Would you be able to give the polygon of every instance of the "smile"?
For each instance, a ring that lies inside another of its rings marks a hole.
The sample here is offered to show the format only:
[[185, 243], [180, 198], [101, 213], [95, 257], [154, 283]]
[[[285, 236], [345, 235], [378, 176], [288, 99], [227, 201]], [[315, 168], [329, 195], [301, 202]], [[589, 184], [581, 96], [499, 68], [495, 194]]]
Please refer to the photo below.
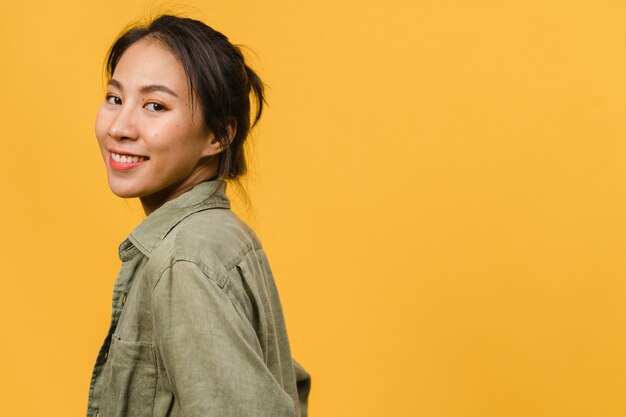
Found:
[[116, 162], [125, 163], [135, 163], [144, 161], [148, 159], [150, 159], [146, 157], [133, 155], [119, 154], [114, 152], [110, 152], [111, 158], [112, 159]]
[[141, 165], [151, 158], [138, 155], [123, 154], [111, 151], [109, 151], [109, 164], [110, 168], [116, 171], [125, 171], [130, 170]]

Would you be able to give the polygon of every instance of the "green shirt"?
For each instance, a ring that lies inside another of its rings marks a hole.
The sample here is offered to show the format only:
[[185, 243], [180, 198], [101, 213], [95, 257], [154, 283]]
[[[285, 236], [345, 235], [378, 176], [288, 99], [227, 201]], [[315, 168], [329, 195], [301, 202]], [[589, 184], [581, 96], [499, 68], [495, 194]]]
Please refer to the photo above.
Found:
[[121, 245], [119, 251], [122, 267], [114, 287], [111, 326], [96, 361], [89, 391], [88, 417], [237, 416], [297, 417], [306, 415], [310, 380], [304, 370], [292, 359], [279, 297], [266, 256], [256, 236], [231, 210], [225, 192], [226, 184], [219, 180], [203, 183], [162, 206], [147, 217]]

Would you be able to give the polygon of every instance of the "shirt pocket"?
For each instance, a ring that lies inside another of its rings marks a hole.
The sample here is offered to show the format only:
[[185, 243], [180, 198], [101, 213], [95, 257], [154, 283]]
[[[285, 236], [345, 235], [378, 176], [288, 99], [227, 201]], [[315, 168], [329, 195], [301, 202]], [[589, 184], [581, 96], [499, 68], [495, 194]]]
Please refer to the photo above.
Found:
[[100, 417], [152, 417], [157, 384], [157, 375], [154, 345], [146, 342], [132, 342], [123, 340], [118, 336], [113, 336], [108, 359], [108, 369], [104, 376], [105, 380], [100, 411]]

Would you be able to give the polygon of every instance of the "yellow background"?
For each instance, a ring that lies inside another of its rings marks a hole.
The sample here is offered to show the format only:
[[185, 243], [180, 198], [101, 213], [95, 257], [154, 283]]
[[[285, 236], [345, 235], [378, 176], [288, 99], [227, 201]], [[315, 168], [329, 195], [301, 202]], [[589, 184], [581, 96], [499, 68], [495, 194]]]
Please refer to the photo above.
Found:
[[[314, 376], [310, 410], [313, 417], [392, 416], [466, 417], [615, 417], [626, 415], [626, 13], [623, 1], [319, 0], [314, 2], [198, 0], [176, 10], [201, 19], [254, 51], [249, 57], [268, 85], [269, 108], [259, 128], [254, 132], [248, 193], [253, 206], [238, 210], [257, 230], [268, 251], [285, 308], [294, 354]], [[173, 4], [134, 0], [28, 2], [11, 0], [3, 3], [0, 30], [0, 129], [1, 133], [0, 204], [0, 397], [3, 416], [83, 416], [92, 366], [109, 323], [111, 289], [118, 270], [117, 246], [143, 217], [139, 204], [118, 199], [109, 192], [93, 131], [94, 116], [103, 97], [102, 61], [109, 44], [127, 22]]]

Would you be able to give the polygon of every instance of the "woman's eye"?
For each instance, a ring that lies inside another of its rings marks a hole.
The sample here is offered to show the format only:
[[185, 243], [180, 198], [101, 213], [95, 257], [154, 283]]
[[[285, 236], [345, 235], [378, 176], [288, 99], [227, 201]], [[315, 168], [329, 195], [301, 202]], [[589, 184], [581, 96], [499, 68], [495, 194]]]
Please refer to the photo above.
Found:
[[119, 97], [112, 95], [107, 95], [106, 98], [106, 102], [113, 105], [121, 105], [122, 103], [121, 97], [120, 99]]
[[112, 95], [107, 95], [105, 100], [106, 100], [107, 103], [115, 105], [121, 105], [122, 103], [121, 97], [120, 99], [119, 97]]
[[166, 107], [163, 105], [157, 102], [149, 102], [145, 104], [145, 108], [151, 111], [160, 112], [166, 110]]

